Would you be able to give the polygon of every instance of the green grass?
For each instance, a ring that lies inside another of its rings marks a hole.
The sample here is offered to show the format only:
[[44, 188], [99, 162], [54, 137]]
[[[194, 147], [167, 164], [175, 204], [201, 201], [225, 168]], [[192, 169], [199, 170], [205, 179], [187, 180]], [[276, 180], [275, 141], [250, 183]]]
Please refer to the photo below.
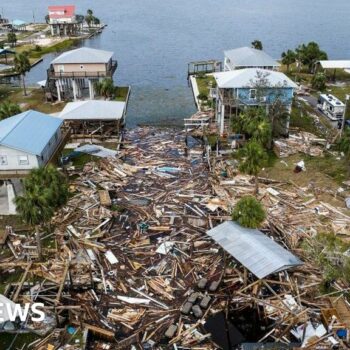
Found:
[[49, 114], [54, 113], [61, 111], [64, 107], [65, 103], [64, 102], [58, 103], [53, 104], [49, 102], [46, 102], [44, 92], [41, 88], [27, 88], [28, 96], [23, 96], [23, 92], [22, 88], [7, 87], [0, 87], [0, 103], [6, 100], [19, 104], [23, 110], [33, 109], [43, 113]]
[[127, 97], [129, 92], [129, 87], [127, 86], [117, 86], [116, 89], [116, 93], [115, 100], [117, 101], [126, 102]]
[[199, 94], [204, 96], [205, 95], [208, 99], [209, 95], [210, 87], [215, 88], [216, 86], [216, 82], [213, 76], [204, 75], [200, 75], [196, 77], [197, 87], [198, 85]]
[[338, 185], [341, 185], [343, 181], [347, 180], [349, 177], [349, 166], [346, 161], [347, 160], [342, 159], [338, 160], [332, 155], [326, 153], [324, 157], [320, 158], [321, 157], [315, 157], [307, 156], [305, 157], [306, 163], [311, 169], [314, 169], [328, 176], [334, 180]]
[[43, 47], [39, 50], [36, 50], [34, 45], [29, 52], [29, 57], [31, 58], [38, 59], [42, 57], [43, 55], [54, 52], [61, 52], [66, 50], [72, 47], [77, 44], [77, 39], [68, 39], [61, 42], [60, 42], [48, 47]]
[[310, 106], [309, 106], [304, 103], [300, 103], [299, 107], [296, 103], [293, 103], [292, 109], [290, 117], [290, 127], [293, 128], [297, 128], [308, 132], [313, 133], [319, 136], [323, 136], [315, 125], [314, 120], [308, 113], [313, 112], [312, 107], [310, 111]]

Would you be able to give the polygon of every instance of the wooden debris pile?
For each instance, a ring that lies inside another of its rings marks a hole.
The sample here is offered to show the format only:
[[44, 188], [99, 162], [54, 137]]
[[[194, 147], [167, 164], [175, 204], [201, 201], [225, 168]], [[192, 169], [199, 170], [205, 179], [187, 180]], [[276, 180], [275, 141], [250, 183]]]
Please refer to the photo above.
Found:
[[[217, 349], [219, 340], [208, 321], [217, 314], [232, 315], [225, 321], [234, 323], [247, 341], [274, 342], [285, 345], [312, 341], [327, 346], [333, 341], [339, 344], [344, 340], [329, 327], [330, 321], [322, 321], [321, 308], [333, 308], [327, 298], [314, 299], [323, 277], [309, 263], [290, 272], [282, 271], [261, 281], [216, 245], [205, 232], [230, 218], [229, 213], [239, 198], [254, 191], [252, 179], [227, 168], [227, 177], [210, 175], [207, 162], [199, 148], [187, 149], [184, 134], [170, 130], [143, 128], [128, 132], [120, 158], [105, 159], [97, 164], [87, 164], [82, 172], [77, 172], [71, 184], [72, 196], [66, 206], [57, 212], [52, 224], [55, 228], [55, 249], [45, 249], [46, 262], [29, 264], [24, 258], [13, 257], [0, 266], [6, 272], [22, 263], [26, 276], [33, 276], [37, 279], [35, 300], [44, 302], [48, 309], [55, 311], [59, 329], [67, 325], [85, 334], [85, 349], [116, 349], [129, 348], [133, 345], [145, 349], [189, 348]], [[323, 225], [310, 198], [308, 203], [302, 195], [288, 192], [281, 183], [265, 179], [261, 189], [261, 199], [269, 210], [268, 220], [280, 244], [294, 248], [298, 237], [313, 234], [313, 225]], [[58, 335], [56, 330], [38, 343], [42, 348], [77, 349], [70, 342], [71, 336]], [[33, 294], [32, 285], [24, 283], [12, 285], [9, 296], [17, 295], [20, 301]], [[311, 324], [313, 328], [323, 325], [327, 332], [302, 332]], [[257, 315], [255, 321], [244, 321], [243, 313]], [[225, 333], [226, 324], [219, 324], [219, 332]]]
[[274, 140], [274, 151], [279, 158], [284, 158], [300, 152], [312, 156], [323, 156], [323, 150], [326, 145], [327, 141], [316, 136], [310, 133], [302, 131], [296, 134], [290, 134], [288, 138]]

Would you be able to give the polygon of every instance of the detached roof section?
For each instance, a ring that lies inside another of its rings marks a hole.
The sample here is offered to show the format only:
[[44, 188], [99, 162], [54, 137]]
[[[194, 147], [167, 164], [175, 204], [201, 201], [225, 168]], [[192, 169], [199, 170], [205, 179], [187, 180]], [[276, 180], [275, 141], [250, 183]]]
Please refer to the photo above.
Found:
[[108, 63], [113, 56], [113, 52], [109, 51], [99, 50], [91, 48], [85, 47], [76, 49], [65, 52], [53, 60], [50, 64], [79, 64]]
[[273, 58], [263, 51], [248, 47], [243, 47], [235, 49], [224, 51], [225, 56], [229, 59], [231, 64], [236, 67], [277, 67], [281, 65], [276, 61]]
[[235, 259], [260, 279], [264, 278], [269, 275], [303, 264], [301, 260], [282, 247], [260, 231], [255, 229], [250, 229], [242, 227], [235, 222], [228, 221], [208, 231], [207, 234], [210, 236]]
[[61, 119], [44, 114], [33, 110], [30, 110], [14, 116], [1, 121], [0, 124], [0, 145], [19, 150], [36, 155], [40, 155], [50, 140], [59, 128], [63, 122]]
[[216, 73], [213, 74], [219, 88], [235, 88], [254, 87], [256, 82], [262, 79], [266, 81], [267, 85], [266, 87], [280, 87], [297, 88], [297, 85], [289, 78], [283, 73], [264, 69], [250, 68], [242, 69]]
[[126, 106], [125, 102], [112, 101], [92, 100], [87, 100], [85, 101], [71, 102], [66, 105], [59, 115], [59, 118], [66, 120], [115, 120], [122, 119], [124, 115]]

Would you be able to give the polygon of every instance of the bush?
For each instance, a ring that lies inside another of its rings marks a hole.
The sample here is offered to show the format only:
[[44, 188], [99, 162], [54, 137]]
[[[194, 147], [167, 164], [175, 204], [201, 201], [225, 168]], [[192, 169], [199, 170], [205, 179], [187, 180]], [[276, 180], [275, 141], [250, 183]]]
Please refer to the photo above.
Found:
[[40, 45], [36, 45], [34, 49], [34, 50], [38, 52], [42, 51], [42, 49]]
[[325, 74], [321, 73], [316, 73], [312, 79], [312, 88], [317, 90], [321, 91], [325, 90], [326, 86], [326, 78]]
[[236, 205], [232, 213], [232, 219], [238, 222], [241, 226], [251, 228], [255, 228], [259, 227], [266, 217], [265, 211], [262, 205], [255, 197], [251, 196], [247, 196], [240, 199]]
[[205, 101], [208, 100], [208, 96], [206, 94], [202, 93], [201, 93], [196, 97], [200, 100], [201, 100]]

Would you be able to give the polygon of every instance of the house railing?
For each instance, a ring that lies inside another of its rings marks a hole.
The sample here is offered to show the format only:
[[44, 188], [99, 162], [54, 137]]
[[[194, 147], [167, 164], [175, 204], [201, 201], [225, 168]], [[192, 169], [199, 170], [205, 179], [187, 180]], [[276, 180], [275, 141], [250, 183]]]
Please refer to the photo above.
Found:
[[48, 77], [51, 78], [57, 79], [64, 78], [97, 78], [112, 77], [117, 68], [118, 64], [116, 60], [112, 60], [112, 61], [109, 67], [104, 71], [85, 71], [63, 72], [55, 72], [52, 68], [48, 70]]

